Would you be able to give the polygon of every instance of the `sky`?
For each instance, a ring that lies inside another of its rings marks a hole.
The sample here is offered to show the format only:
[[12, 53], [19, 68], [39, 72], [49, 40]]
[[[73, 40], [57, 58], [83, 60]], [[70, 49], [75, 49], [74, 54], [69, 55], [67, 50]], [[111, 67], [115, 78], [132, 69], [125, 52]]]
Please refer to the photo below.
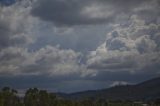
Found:
[[55, 92], [67, 92], [67, 93], [80, 91], [106, 88], [120, 84], [135, 84], [151, 78], [160, 76], [160, 0], [0, 0], [0, 87], [7, 86], [21, 90], [24, 90], [31, 87], [37, 87], [41, 89], [46, 89]]

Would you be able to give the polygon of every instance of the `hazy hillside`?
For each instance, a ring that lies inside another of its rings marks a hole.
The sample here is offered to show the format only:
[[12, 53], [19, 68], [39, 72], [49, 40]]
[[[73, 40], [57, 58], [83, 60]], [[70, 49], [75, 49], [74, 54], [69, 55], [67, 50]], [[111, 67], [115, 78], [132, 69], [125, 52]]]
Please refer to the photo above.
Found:
[[160, 76], [159, 78], [155, 78], [138, 84], [134, 85], [117, 86], [106, 89], [99, 90], [95, 90], [80, 92], [70, 94], [66, 95], [68, 94], [58, 94], [61, 96], [73, 99], [91, 98], [105, 98], [113, 100], [148, 100], [153, 99], [160, 98]]

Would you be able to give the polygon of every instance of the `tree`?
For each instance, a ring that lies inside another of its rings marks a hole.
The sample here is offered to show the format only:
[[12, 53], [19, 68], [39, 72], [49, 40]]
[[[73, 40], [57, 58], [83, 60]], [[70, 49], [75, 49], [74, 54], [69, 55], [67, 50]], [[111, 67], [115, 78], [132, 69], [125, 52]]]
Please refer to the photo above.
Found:
[[9, 87], [5, 87], [1, 90], [0, 95], [0, 106], [20, 106], [21, 102], [20, 104], [20, 100], [17, 95], [17, 91], [13, 89], [10, 89]]
[[160, 106], [160, 98], [159, 98], [155, 100], [154, 103], [156, 106]]
[[38, 98], [39, 102], [39, 106], [49, 106], [50, 105], [50, 101], [51, 101], [48, 93], [46, 93], [48, 92], [44, 90], [40, 90], [39, 93]]
[[38, 106], [39, 102], [38, 98], [39, 90], [36, 88], [31, 88], [27, 90], [25, 94], [24, 101], [25, 106]]
[[56, 99], [56, 95], [53, 93], [49, 93], [50, 101], [50, 106], [57, 106], [58, 100]]

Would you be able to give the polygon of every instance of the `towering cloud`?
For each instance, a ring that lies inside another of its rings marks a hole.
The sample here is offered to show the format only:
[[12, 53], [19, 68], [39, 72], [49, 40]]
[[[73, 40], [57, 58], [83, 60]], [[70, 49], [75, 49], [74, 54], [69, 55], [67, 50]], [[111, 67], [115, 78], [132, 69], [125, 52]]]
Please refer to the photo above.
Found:
[[[96, 51], [91, 52], [89, 56], [88, 62], [88, 68], [113, 72], [118, 71], [128, 71], [131, 73], [138, 73], [151, 71], [154, 73], [159, 73], [159, 69], [160, 61], [159, 54], [160, 56], [159, 46], [160, 42], [154, 37], [158, 38], [159, 37], [159, 33], [160, 27], [159, 23], [153, 23], [147, 24], [147, 22], [143, 19], [137, 17], [139, 16], [134, 15], [130, 17], [129, 23], [127, 26], [123, 26], [119, 25], [115, 26], [114, 30], [107, 34], [106, 36], [106, 40], [103, 44], [98, 47]], [[153, 72], [153, 70], [151, 70], [155, 66], [154, 70], [156, 72]], [[152, 68], [148, 68], [150, 67], [152, 67]]]

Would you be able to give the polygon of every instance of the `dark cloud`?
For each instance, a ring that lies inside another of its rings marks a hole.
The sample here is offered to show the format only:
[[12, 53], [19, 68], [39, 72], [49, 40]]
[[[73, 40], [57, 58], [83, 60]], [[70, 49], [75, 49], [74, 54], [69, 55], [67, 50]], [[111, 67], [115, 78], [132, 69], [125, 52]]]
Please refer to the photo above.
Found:
[[78, 25], [82, 25], [101, 24], [113, 22], [115, 18], [120, 16], [118, 15], [123, 14], [123, 13], [128, 15], [132, 14], [133, 9], [141, 5], [142, 3], [147, 2], [149, 1], [147, 0], [123, 0], [97, 0], [69, 0], [71, 1], [65, 0], [37, 0], [37, 1], [33, 7], [32, 11], [31, 12], [32, 15], [37, 17], [43, 20], [52, 22], [56, 25], [60, 26], [62, 25], [67, 26]]
[[0, 5], [9, 6], [15, 3], [17, 1], [15, 0], [0, 0]]
[[33, 7], [32, 13], [34, 16], [38, 16], [40, 18], [44, 20], [51, 21], [52, 21], [56, 24], [63, 25], [72, 25], [82, 23], [87, 23], [87, 20], [89, 19], [85, 19], [80, 15], [81, 9], [84, 6], [76, 0], [74, 1], [75, 0], [68, 1], [62, 0], [58, 1], [60, 0], [49, 0], [45, 1], [43, 0], [39, 0], [38, 2], [37, 0], [35, 7]]
[[1, 83], [0, 87], [7, 86], [18, 89], [27, 89], [31, 87], [37, 87], [41, 89], [46, 89], [53, 92], [73, 92], [85, 90], [100, 89], [110, 87], [111, 84], [115, 82], [125, 82], [131, 84], [142, 82], [151, 78], [155, 77], [156, 75], [152, 73], [145, 73], [133, 74], [126, 72], [113, 72], [99, 71], [101, 72], [96, 75], [98, 76], [93, 77], [89, 77], [81, 78], [77, 76], [57, 77], [59, 76], [49, 77], [44, 75], [36, 76], [32, 75], [28, 76], [16, 76], [18, 77], [12, 76], [1, 76], [0, 79], [0, 83]]
[[10, 31], [7, 25], [4, 23], [0, 21], [0, 35], [1, 33], [0, 40], [0, 48], [1, 48], [5, 47], [9, 45], [9, 39]]
[[99, 89], [108, 87], [108, 84], [110, 84], [110, 82], [100, 81], [85, 80], [81, 79], [74, 78], [71, 80], [66, 79], [68, 78], [64, 78], [62, 82], [61, 78], [60, 80], [54, 80], [54, 78], [50, 78], [45, 76], [28, 76], [8, 77], [4, 76], [6, 77], [0, 77], [0, 83], [1, 83], [0, 87], [8, 86], [17, 89], [26, 90], [26, 89], [34, 87], [37, 87], [41, 89], [46, 89], [52, 92], [73, 92], [85, 90], [92, 89]]
[[99, 69], [97, 70], [102, 69], [100, 70], [104, 69], [105, 71], [105, 69], [110, 70], [114, 70], [115, 71], [119, 70], [119, 71], [123, 70], [127, 70], [131, 68], [134, 68], [136, 64], [135, 63], [131, 61], [127, 61], [123, 62], [124, 61], [120, 62], [119, 62], [117, 58], [117, 61], [113, 62], [112, 60], [112, 62], [110, 61], [107, 63], [104, 62], [100, 63], [95, 63], [88, 66], [88, 68], [95, 69]]
[[37, 0], [33, 3], [27, 0], [16, 3], [12, 5], [4, 6], [0, 5], [0, 82], [1, 86], [11, 86], [20, 88], [37, 87], [66, 91], [70, 92], [71, 91], [84, 90], [88, 89], [108, 87], [117, 83], [134, 83], [148, 79], [157, 75], [159, 75], [160, 63], [160, 21], [159, 0], [83, 0]]

